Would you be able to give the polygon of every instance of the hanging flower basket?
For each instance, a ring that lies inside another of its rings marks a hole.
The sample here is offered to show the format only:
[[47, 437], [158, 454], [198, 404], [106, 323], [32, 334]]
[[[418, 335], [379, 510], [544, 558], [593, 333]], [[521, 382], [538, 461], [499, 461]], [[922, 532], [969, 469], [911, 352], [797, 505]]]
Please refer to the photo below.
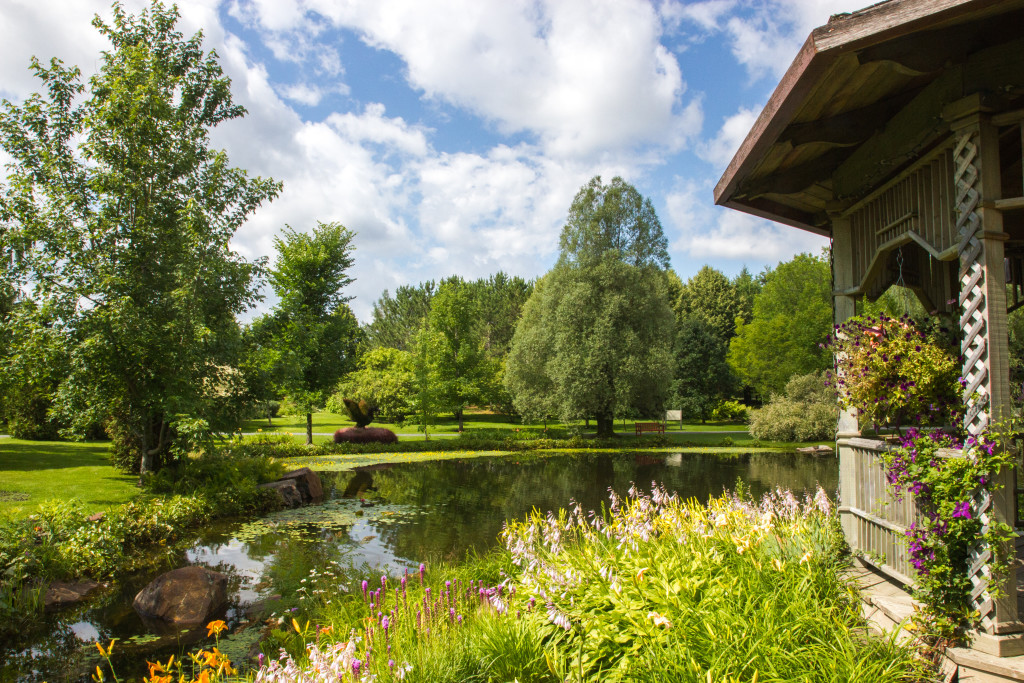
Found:
[[959, 357], [944, 347], [937, 338], [925, 334], [907, 317], [896, 319], [883, 315], [877, 316], [857, 316], [838, 326], [824, 346], [833, 350], [837, 368], [826, 377], [835, 386], [844, 408], [856, 408], [863, 422], [877, 427], [891, 426], [898, 430], [902, 426], [952, 425], [959, 423], [963, 408], [961, 393]]

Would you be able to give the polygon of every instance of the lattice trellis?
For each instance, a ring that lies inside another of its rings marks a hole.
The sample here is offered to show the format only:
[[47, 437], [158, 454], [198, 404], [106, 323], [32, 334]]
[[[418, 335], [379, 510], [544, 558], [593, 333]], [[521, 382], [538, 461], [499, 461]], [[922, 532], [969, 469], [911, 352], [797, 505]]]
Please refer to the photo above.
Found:
[[[984, 431], [990, 420], [991, 375], [988, 365], [988, 332], [984, 258], [984, 246], [981, 239], [982, 219], [978, 211], [981, 199], [977, 186], [979, 180], [977, 132], [970, 132], [960, 137], [954, 150], [957, 227], [959, 238], [960, 267], [959, 271], [962, 345], [964, 388], [963, 398], [966, 409], [965, 428], [970, 435], [977, 435]], [[986, 631], [993, 632], [995, 628], [994, 604], [988, 589], [994, 578], [988, 562], [992, 559], [992, 549], [979, 542], [971, 551], [969, 573], [972, 585], [971, 604], [982, 615], [982, 623]], [[986, 530], [991, 520], [991, 496], [983, 489], [973, 498], [972, 508]]]

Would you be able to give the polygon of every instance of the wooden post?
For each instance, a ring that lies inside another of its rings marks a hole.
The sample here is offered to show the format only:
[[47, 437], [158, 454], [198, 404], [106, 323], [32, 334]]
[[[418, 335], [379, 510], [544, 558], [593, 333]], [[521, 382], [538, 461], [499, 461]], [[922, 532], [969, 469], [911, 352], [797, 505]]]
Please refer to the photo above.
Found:
[[[856, 408], [840, 409], [837, 427], [837, 440], [836, 447], [840, 462], [840, 519], [848, 544], [855, 550], [860, 548], [856, 521], [848, 509], [859, 507], [857, 498], [856, 453], [844, 440], [860, 436]], [[853, 261], [853, 244], [851, 224], [848, 218], [833, 216], [831, 222], [833, 275], [834, 325], [841, 324], [856, 314], [856, 301], [854, 297], [840, 294], [856, 285]]]
[[[972, 435], [980, 434], [992, 423], [1010, 415], [1009, 362], [1003, 244], [1006, 238], [1001, 213], [992, 206], [1001, 194], [998, 136], [985, 114], [980, 96], [972, 96], [951, 105], [946, 110], [956, 142], [954, 153], [957, 227], [960, 239], [960, 297], [964, 388], [965, 428]], [[1024, 625], [1018, 619], [1016, 570], [1012, 563], [1006, 577], [993, 576], [989, 565], [983, 562], [986, 552], [1014, 553], [1013, 543], [1000, 548], [987, 548], [979, 544], [972, 553], [972, 606], [980, 612], [983, 630], [974, 637], [973, 648], [999, 656], [1024, 655]], [[1013, 472], [1005, 470], [998, 475], [1001, 490], [992, 495], [979, 495], [972, 503], [972, 509], [984, 523], [999, 521], [1013, 525], [1015, 520]], [[991, 585], [1002, 578], [1001, 597], [992, 596]]]

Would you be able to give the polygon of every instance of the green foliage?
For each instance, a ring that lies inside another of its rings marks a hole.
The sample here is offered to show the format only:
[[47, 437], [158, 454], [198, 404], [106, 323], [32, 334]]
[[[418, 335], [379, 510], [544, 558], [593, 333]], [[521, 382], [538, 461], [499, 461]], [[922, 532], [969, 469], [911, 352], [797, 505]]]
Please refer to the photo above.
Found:
[[23, 518], [0, 517], [0, 573], [10, 585], [32, 589], [35, 581], [87, 577], [103, 580], [130, 572], [144, 556], [138, 552], [148, 546], [173, 542], [187, 529], [207, 522], [215, 517], [257, 513], [277, 506], [277, 500], [273, 492], [258, 488], [258, 484], [277, 478], [283, 471], [283, 465], [261, 458], [239, 460], [211, 455], [164, 469], [146, 479], [152, 493], [107, 510], [99, 520], [90, 520], [86, 509], [77, 501], [51, 501], [40, 506], [38, 512]]
[[208, 417], [207, 387], [218, 382], [223, 368], [230, 365], [232, 348], [223, 342], [236, 328], [235, 316], [257, 300], [254, 280], [260, 265], [249, 263], [229, 248], [231, 238], [250, 213], [281, 190], [279, 184], [230, 167], [224, 153], [210, 149], [210, 131], [220, 123], [242, 116], [245, 109], [232, 103], [230, 85], [213, 54], [203, 52], [201, 34], [185, 40], [175, 28], [178, 10], [158, 3], [132, 17], [115, 3], [113, 25], [95, 19], [93, 24], [112, 46], [101, 55], [87, 91], [80, 81], [80, 71], [53, 59], [47, 67], [33, 59], [32, 67], [46, 93], [30, 96], [20, 107], [4, 100], [0, 121], [0, 145], [12, 159], [5, 184], [0, 190], [0, 219], [7, 225], [0, 238], [4, 279], [17, 284], [53, 321], [53, 333], [69, 357], [54, 398], [55, 412], [80, 433], [110, 416], [117, 420], [118, 449], [138, 462], [132, 469], [152, 470], [168, 459], [175, 434], [168, 428], [176, 416]]
[[6, 343], [1, 352], [0, 381], [4, 387], [2, 400], [9, 433], [13, 438], [36, 440], [54, 440], [63, 425], [52, 413], [53, 404], [61, 379], [68, 370], [68, 354], [61, 344], [60, 332], [54, 328], [54, 319], [29, 299], [12, 305], [0, 321]]
[[371, 323], [364, 328], [367, 344], [372, 348], [392, 348], [404, 351], [410, 351], [416, 334], [429, 314], [431, 302], [436, 288], [434, 281], [427, 281], [415, 286], [407, 285], [399, 286], [393, 298], [386, 289], [374, 304]]
[[572, 680], [761, 680], [784, 681], [818, 679], [825, 666], [828, 680], [914, 680], [913, 651], [862, 636], [859, 606], [836, 575], [843, 539], [829, 502], [821, 490], [814, 501], [802, 506], [789, 494], [773, 495], [760, 503], [727, 497], [709, 501], [708, 507], [685, 503], [659, 489], [649, 498], [631, 491], [628, 499], [613, 497], [604, 518], [593, 523], [581, 509], [544, 515], [536, 511], [527, 521], [510, 523], [503, 535], [517, 567], [517, 599], [535, 598], [545, 618], [540, 627], [549, 659], [559, 659]]
[[252, 337], [259, 340], [256, 364], [299, 411], [307, 416], [307, 443], [312, 443], [311, 414], [324, 405], [328, 392], [342, 376], [355, 367], [360, 334], [358, 324], [342, 291], [352, 280], [346, 273], [353, 263], [351, 252], [354, 233], [338, 223], [318, 223], [310, 234], [296, 232], [289, 227], [274, 241], [278, 254], [270, 274], [270, 281], [280, 300], [273, 312], [258, 322]]
[[745, 422], [748, 420], [750, 411], [747, 407], [737, 401], [729, 400], [724, 400], [717, 404], [711, 414], [711, 420], [718, 422]]
[[947, 639], [962, 636], [966, 628], [976, 624], [977, 614], [971, 609], [970, 596], [973, 588], [969, 568], [972, 562], [971, 551], [980, 543], [995, 550], [988, 566], [996, 579], [991, 588], [993, 595], [1001, 594], [1000, 578], [1005, 577], [1010, 559], [1002, 551], [1015, 536], [1013, 528], [1004, 522], [990, 518], [983, 523], [975, 501], [980, 491], [994, 492], [1002, 488], [997, 475], [1005, 468], [1013, 467], [1019, 456], [1005, 444], [983, 437], [967, 439], [962, 457], [939, 453], [942, 448], [960, 448], [960, 443], [941, 433], [923, 434], [912, 429], [901, 441], [900, 448], [882, 452], [887, 478], [899, 498], [911, 493], [921, 513], [907, 531], [905, 538], [911, 561], [918, 573], [914, 594], [925, 606], [916, 616], [930, 634]]
[[539, 417], [554, 412], [564, 420], [596, 417], [599, 437], [611, 436], [613, 416], [621, 414], [655, 415], [660, 412], [671, 373], [672, 312], [667, 299], [667, 243], [652, 205], [619, 177], [605, 187], [597, 176], [576, 194], [560, 239], [561, 252], [557, 266], [538, 284], [524, 309], [506, 365], [505, 383], [520, 414]]
[[750, 433], [757, 439], [769, 441], [798, 442], [832, 440], [835, 436], [839, 407], [836, 393], [820, 372], [792, 377], [786, 385], [784, 393], [773, 395], [768, 403], [754, 414], [750, 422]]
[[376, 411], [377, 418], [389, 422], [401, 422], [411, 410], [410, 406], [414, 392], [415, 376], [411, 352], [385, 347], [369, 349], [359, 360], [359, 368], [345, 376], [339, 384], [337, 390], [326, 403], [329, 412], [344, 413], [344, 405], [341, 399], [347, 395], [366, 400]]
[[656, 266], [663, 270], [669, 267], [668, 244], [651, 201], [643, 197], [635, 188], [620, 177], [616, 177], [607, 185], [602, 184], [600, 176], [596, 176], [579, 190], [570, 207], [567, 220], [560, 237], [560, 265], [576, 264], [584, 266], [604, 260], [608, 252], [613, 252], [619, 261], [638, 268]]
[[679, 319], [697, 319], [720, 340], [727, 343], [735, 334], [736, 319], [740, 312], [740, 301], [735, 287], [721, 272], [706, 265], [684, 284], [675, 307]]
[[414, 379], [414, 393], [412, 405], [418, 430], [424, 433], [425, 440], [429, 440], [430, 427], [434, 424], [439, 408], [435, 386], [437, 377], [434, 360], [437, 356], [440, 342], [438, 337], [429, 326], [429, 321], [424, 321], [416, 335], [412, 352]]
[[678, 320], [673, 350], [675, 365], [675, 378], [669, 390], [666, 406], [675, 409], [681, 409], [685, 416], [698, 418], [702, 423], [713, 418], [713, 413], [724, 397], [731, 391], [735, 384], [734, 376], [726, 361], [727, 345], [706, 319], [690, 313]]
[[462, 415], [465, 408], [479, 401], [483, 396], [483, 388], [489, 375], [493, 375], [492, 365], [484, 350], [484, 342], [479, 317], [479, 307], [471, 287], [459, 278], [451, 278], [441, 284], [432, 301], [428, 321], [430, 333], [433, 337], [429, 357], [432, 368], [434, 397], [439, 406], [453, 413], [459, 421], [459, 431], [463, 428]]
[[752, 387], [763, 397], [782, 392], [791, 376], [826, 370], [832, 363], [832, 355], [821, 347], [832, 328], [831, 285], [830, 267], [827, 259], [806, 254], [800, 254], [766, 273], [763, 287], [754, 299], [753, 312], [750, 322], [737, 324], [736, 335], [730, 342], [727, 359], [730, 365], [741, 379]]

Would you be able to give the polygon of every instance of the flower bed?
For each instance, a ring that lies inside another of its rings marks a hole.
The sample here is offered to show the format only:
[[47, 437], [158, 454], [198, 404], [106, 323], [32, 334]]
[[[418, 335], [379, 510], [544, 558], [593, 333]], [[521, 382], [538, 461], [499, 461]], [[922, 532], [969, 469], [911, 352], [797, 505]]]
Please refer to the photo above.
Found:
[[752, 681], [831, 680], [912, 681], [922, 673], [910, 650], [885, 640], [864, 638], [858, 601], [837, 575], [843, 541], [831, 504], [823, 492], [804, 502], [781, 490], [758, 503], [736, 496], [723, 496], [704, 505], [681, 501], [658, 487], [650, 497], [633, 490], [625, 500], [613, 496], [605, 513], [584, 512], [580, 507], [509, 523], [503, 535], [507, 550], [489, 562], [504, 567], [501, 582], [422, 574], [365, 581], [346, 598], [337, 593], [304, 624], [297, 619], [275, 634], [274, 643], [287, 649], [263, 664], [255, 679], [280, 683], [296, 681], [414, 680], [419, 681], [510, 680], [531, 681]]

